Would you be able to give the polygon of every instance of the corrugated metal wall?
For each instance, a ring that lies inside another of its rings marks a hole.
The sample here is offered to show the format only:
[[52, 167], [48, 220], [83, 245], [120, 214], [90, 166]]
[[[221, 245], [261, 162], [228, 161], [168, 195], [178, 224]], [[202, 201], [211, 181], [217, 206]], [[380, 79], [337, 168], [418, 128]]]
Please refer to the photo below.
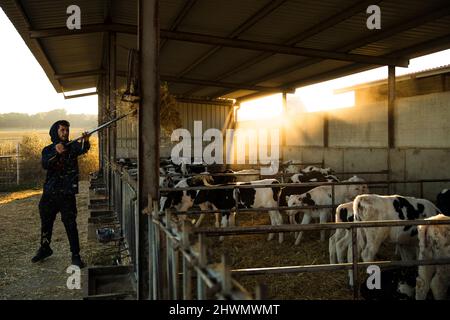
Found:
[[231, 109], [231, 106], [216, 105], [210, 104], [204, 104], [192, 103], [180, 102], [177, 104], [177, 108], [180, 113], [182, 121], [182, 127], [188, 130], [192, 133], [194, 132], [194, 121], [202, 121], [202, 126], [203, 130], [211, 128], [216, 128], [222, 130], [225, 124], [227, 118]]
[[[232, 109], [232, 105], [223, 105], [196, 103], [178, 102], [176, 107], [180, 114], [182, 122], [182, 128], [189, 130], [193, 139], [194, 131], [194, 121], [202, 121], [202, 132], [211, 128], [223, 129], [227, 126], [232, 126], [232, 122], [228, 118]], [[128, 118], [119, 122], [117, 126], [117, 157], [133, 158], [137, 157], [137, 126], [136, 119]], [[162, 157], [166, 157], [170, 156], [170, 151], [172, 144], [170, 142], [170, 136], [168, 137], [161, 137], [161, 148], [160, 152]]]

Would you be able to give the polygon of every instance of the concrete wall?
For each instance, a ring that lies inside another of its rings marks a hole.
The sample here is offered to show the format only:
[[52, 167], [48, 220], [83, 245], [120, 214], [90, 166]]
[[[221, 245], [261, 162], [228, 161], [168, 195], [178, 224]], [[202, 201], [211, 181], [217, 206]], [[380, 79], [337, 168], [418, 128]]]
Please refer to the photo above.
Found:
[[[450, 170], [448, 170], [450, 163], [450, 149], [435, 149], [401, 148], [392, 149], [382, 148], [366, 148], [360, 147], [356, 148], [344, 147], [339, 148], [333, 147], [329, 148], [317, 147], [299, 147], [287, 146], [284, 150], [284, 155], [285, 159], [297, 160], [303, 163], [320, 162], [324, 161], [324, 166], [332, 168], [335, 172], [355, 172], [368, 171], [373, 172], [387, 170], [390, 166], [391, 170], [390, 179], [396, 181], [431, 179], [450, 179]], [[394, 184], [390, 192], [391, 194], [397, 193], [405, 195], [420, 196], [420, 188], [419, 184]], [[450, 182], [445, 183], [424, 183], [424, 197], [434, 201], [436, 196], [443, 188], [450, 188]], [[357, 174], [368, 181], [383, 181], [389, 179], [388, 174]], [[385, 189], [377, 189], [372, 192], [384, 194], [389, 192]], [[349, 178], [351, 174], [341, 175], [342, 178]]]
[[396, 122], [395, 128], [396, 146], [401, 147], [445, 148], [450, 148], [450, 92], [436, 93], [418, 96], [399, 99], [396, 108], [395, 116]]
[[[325, 167], [330, 167], [338, 172], [378, 171], [391, 169], [390, 180], [450, 179], [450, 95], [450, 91], [397, 99], [395, 114], [395, 137], [396, 149], [387, 149], [387, 101], [381, 101], [346, 109], [334, 110], [329, 111], [329, 148], [324, 148], [320, 133], [323, 128], [323, 113], [318, 113], [314, 117], [299, 113], [291, 122], [298, 122], [294, 132], [289, 133], [286, 146], [284, 150], [284, 159], [297, 160], [301, 162], [324, 162]], [[450, 188], [450, 182], [446, 183], [425, 183], [423, 189], [425, 197], [435, 201], [436, 194], [445, 187]], [[400, 184], [392, 187], [389, 192], [415, 196], [420, 196], [420, 186]], [[360, 175], [370, 181], [385, 180], [389, 177], [385, 173], [375, 175]], [[303, 137], [308, 135], [315, 136], [313, 145]], [[386, 194], [388, 190], [377, 189], [373, 191]], [[307, 121], [311, 117], [315, 119], [306, 125], [302, 119]]]

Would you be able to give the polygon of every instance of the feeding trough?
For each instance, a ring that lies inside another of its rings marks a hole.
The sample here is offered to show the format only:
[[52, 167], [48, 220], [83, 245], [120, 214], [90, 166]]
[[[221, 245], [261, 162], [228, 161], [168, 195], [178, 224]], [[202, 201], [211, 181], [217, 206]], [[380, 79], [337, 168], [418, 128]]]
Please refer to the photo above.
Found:
[[86, 277], [88, 285], [85, 289], [85, 300], [99, 300], [106, 299], [129, 300], [136, 299], [136, 292], [135, 283], [132, 265], [126, 265], [124, 266], [106, 266], [92, 267], [88, 268]]

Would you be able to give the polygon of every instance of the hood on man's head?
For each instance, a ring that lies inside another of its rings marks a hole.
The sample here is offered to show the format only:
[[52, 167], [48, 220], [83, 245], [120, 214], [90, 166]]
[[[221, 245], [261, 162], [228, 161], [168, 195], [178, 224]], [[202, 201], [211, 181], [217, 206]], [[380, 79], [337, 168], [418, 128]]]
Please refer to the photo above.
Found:
[[58, 133], [59, 126], [61, 125], [65, 126], [70, 127], [70, 123], [68, 121], [64, 120], [58, 120], [52, 125], [50, 129], [49, 134], [53, 143], [59, 143], [60, 141]]

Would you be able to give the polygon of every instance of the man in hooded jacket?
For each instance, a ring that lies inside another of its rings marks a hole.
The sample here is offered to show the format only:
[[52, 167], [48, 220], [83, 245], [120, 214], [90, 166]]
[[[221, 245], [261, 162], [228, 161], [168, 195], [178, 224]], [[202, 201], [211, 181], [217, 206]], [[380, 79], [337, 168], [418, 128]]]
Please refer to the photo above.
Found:
[[43, 193], [39, 205], [41, 224], [40, 248], [32, 259], [32, 263], [40, 261], [50, 256], [53, 252], [50, 246], [54, 221], [58, 212], [61, 212], [61, 219], [64, 225], [68, 238], [72, 255], [72, 264], [83, 268], [85, 265], [80, 256], [80, 250], [78, 233], [76, 219], [77, 214], [76, 199], [75, 195], [78, 193], [78, 185], [79, 171], [77, 157], [87, 152], [90, 147], [88, 134], [84, 134], [80, 144], [77, 140], [69, 145], [65, 145], [69, 140], [69, 122], [65, 120], [59, 120], [52, 125], [49, 132], [52, 143], [42, 150], [42, 166], [47, 172]]

